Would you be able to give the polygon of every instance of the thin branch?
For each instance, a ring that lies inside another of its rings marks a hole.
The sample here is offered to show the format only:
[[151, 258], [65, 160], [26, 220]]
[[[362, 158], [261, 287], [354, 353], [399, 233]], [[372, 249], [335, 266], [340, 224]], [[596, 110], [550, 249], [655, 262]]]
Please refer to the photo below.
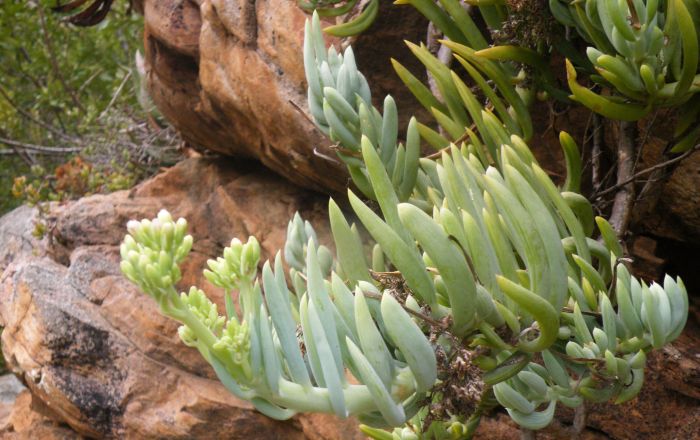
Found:
[[10, 139], [0, 137], [0, 143], [5, 144], [13, 148], [17, 148], [27, 150], [41, 152], [51, 154], [66, 154], [71, 153], [78, 152], [82, 150], [82, 148], [76, 147], [58, 147], [44, 146], [33, 144], [25, 143]]
[[[434, 326], [439, 328], [446, 329], [447, 327], [445, 323], [436, 320], [426, 315], [419, 312], [413, 310], [409, 308], [403, 304], [400, 304], [405, 311], [417, 317]], [[375, 299], [381, 301], [382, 299], [382, 295], [371, 292], [363, 291], [364, 296], [368, 298]]]
[[[430, 53], [437, 57], [439, 56], [440, 49], [442, 45], [437, 41], [444, 37], [443, 35], [434, 24], [430, 22], [427, 29], [426, 42], [427, 47]], [[426, 71], [429, 88], [432, 94], [439, 99], [442, 100], [442, 96], [439, 89], [436, 81], [431, 72], [427, 68]], [[441, 59], [440, 61], [445, 64]]]
[[651, 119], [647, 125], [644, 135], [639, 143], [640, 147], [638, 151], [637, 155], [635, 159], [634, 167], [635, 171], [638, 164], [641, 159], [643, 151], [644, 151], [644, 147], [649, 139], [657, 119], [659, 112], [657, 109], [654, 113]]
[[85, 81], [83, 83], [79, 88], [77, 92], [79, 94], [81, 94], [86, 87], [96, 78], [103, 72], [103, 68], [99, 68]]
[[110, 108], [111, 108], [116, 101], [118, 97], [121, 93], [128, 80], [131, 78], [132, 72], [128, 71], [124, 78], [115, 92], [112, 98], [108, 104], [103, 111], [99, 115], [98, 119], [102, 119]]
[[37, 78], [31, 75], [22, 68], [21, 62], [18, 62], [15, 69], [9, 66], [2, 66], [3, 71], [7, 74], [8, 77], [17, 75], [18, 74], [31, 82], [37, 89], [41, 90], [44, 86]]
[[645, 169], [636, 173], [627, 180], [616, 184], [596, 194], [597, 198], [603, 196], [618, 189], [623, 186], [636, 180], [640, 177], [658, 170], [660, 170], [680, 161], [691, 155], [700, 149], [700, 143], [682, 154], [676, 157], [660, 163]]
[[581, 405], [576, 408], [574, 412], [574, 417], [572, 429], [572, 438], [575, 440], [579, 440], [582, 436], [582, 434], [586, 426], [587, 420], [587, 413], [586, 402], [584, 401]]
[[592, 113], [592, 119], [591, 119], [593, 127], [592, 137], [593, 143], [591, 155], [593, 192], [595, 193], [599, 190], [602, 183], [601, 176], [601, 161], [602, 147], [604, 140], [603, 125], [600, 116], [596, 113]]
[[623, 238], [628, 228], [635, 196], [635, 190], [633, 181], [635, 150], [635, 144], [637, 137], [637, 127], [636, 122], [621, 121], [619, 125], [618, 134], [617, 159], [617, 184], [619, 188], [614, 198], [612, 210], [610, 218], [610, 223], [617, 233], [618, 237]]
[[[22, 150], [17, 148], [11, 147], [13, 149], [0, 149], [0, 156], [17, 156], [30, 166], [35, 164], [26, 156]], [[49, 155], [60, 154], [58, 153], [47, 152], [37, 151], [33, 151], [32, 154], [35, 155]]]
[[[453, 58], [451, 49], [444, 45], [440, 44], [438, 40], [446, 37], [443, 34], [432, 21], [430, 22], [427, 29], [426, 42], [428, 50], [445, 66], [450, 67]], [[430, 92], [439, 100], [444, 101], [436, 80], [430, 70], [426, 68], [426, 74]], [[438, 124], [438, 132], [444, 136], [445, 132], [444, 128]]]
[[26, 118], [32, 122], [56, 135], [65, 140], [74, 141], [74, 139], [60, 130], [45, 122], [38, 119], [29, 113], [25, 110], [19, 107], [9, 95], [4, 88], [0, 84], [0, 94], [18, 113]]
[[300, 106], [293, 101], [288, 99], [288, 103], [292, 105], [294, 109], [300, 113], [305, 119], [313, 125], [315, 126], [316, 124], [314, 120], [308, 115], [306, 113]]
[[476, 129], [475, 124], [471, 124], [473, 125], [467, 130], [458, 138], [450, 142], [450, 145], [446, 146], [425, 157], [428, 159], [435, 159], [440, 158], [443, 152], [450, 149], [452, 144], [459, 146], [459, 144], [465, 141], [469, 138], [469, 130], [473, 131]]

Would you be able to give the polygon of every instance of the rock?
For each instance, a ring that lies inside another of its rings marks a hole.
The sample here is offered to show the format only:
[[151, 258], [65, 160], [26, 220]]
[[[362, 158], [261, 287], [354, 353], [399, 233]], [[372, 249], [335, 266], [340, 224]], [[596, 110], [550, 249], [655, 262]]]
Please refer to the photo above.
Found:
[[[39, 243], [36, 253], [10, 245], [31, 234], [32, 222], [17, 222], [21, 213], [32, 215], [23, 207], [0, 220], [0, 230], [14, 229], [14, 234], [0, 235], [0, 260], [5, 267], [0, 282], [0, 324], [3, 328], [2, 347], [9, 369], [23, 378], [35, 400], [51, 410], [52, 417], [71, 427], [71, 436], [44, 437], [41, 430], [54, 423], [36, 415], [30, 425], [21, 428], [37, 435], [23, 438], [77, 438], [77, 434], [88, 437], [139, 438], [211, 438], [360, 439], [355, 421], [340, 421], [327, 415], [301, 416], [289, 422], [272, 421], [226, 391], [198, 353], [178, 342], [176, 323], [159, 315], [156, 304], [120, 275], [118, 249], [128, 219], [152, 217], [163, 207], [188, 219], [196, 244], [183, 270], [182, 291], [192, 284], [203, 285], [223, 308], [222, 293], [204, 281], [200, 273], [206, 259], [215, 255], [235, 236], [243, 238], [255, 233], [267, 258], [283, 245], [287, 222], [296, 211], [316, 225], [322, 241], [329, 235], [325, 211], [327, 199], [295, 187], [253, 165], [191, 158], [132, 190], [89, 197], [62, 205], [51, 205], [49, 217], [51, 237]], [[14, 411], [27, 412], [27, 401], [18, 401]], [[16, 433], [21, 419], [9, 417]]]
[[[145, 14], [145, 57], [148, 88], [156, 106], [182, 134], [187, 141], [195, 146], [228, 155], [255, 158], [271, 169], [299, 185], [330, 193], [344, 189], [348, 179], [345, 168], [314, 153], [315, 149], [327, 156], [334, 157], [329, 141], [308, 120], [305, 77], [303, 71], [302, 50], [305, 14], [292, 0], [158, 0], [146, 0], [139, 6]], [[393, 7], [389, 2], [382, 2], [380, 17], [375, 25], [354, 41], [359, 67], [367, 72], [377, 101], [374, 105], [380, 105], [386, 92], [393, 94], [404, 117], [418, 112], [419, 106], [392, 70], [389, 58], [394, 56], [421, 77], [424, 70], [401, 42], [405, 39], [419, 41], [425, 34], [426, 22], [412, 7]]]
[[8, 423], [12, 408], [18, 395], [26, 389], [13, 374], [7, 374], [0, 377], [0, 430]]
[[[700, 242], [700, 151], [696, 150], [687, 157], [655, 173], [649, 174], [640, 180], [653, 179], [653, 183], [638, 204], [638, 209], [635, 215], [635, 220], [644, 231], [662, 238], [698, 246]], [[658, 125], [653, 127], [655, 131], [645, 146], [639, 170], [648, 168], [660, 162], [670, 159], [674, 156], [664, 156], [663, 152], [672, 137], [672, 133], [656, 133]]]
[[31, 393], [25, 390], [17, 396], [14, 406], [8, 420], [4, 425], [0, 423], [0, 437], [4, 440], [25, 440], [30, 439], [53, 440], [79, 440], [84, 438], [56, 419], [49, 408], [41, 401], [33, 397]]

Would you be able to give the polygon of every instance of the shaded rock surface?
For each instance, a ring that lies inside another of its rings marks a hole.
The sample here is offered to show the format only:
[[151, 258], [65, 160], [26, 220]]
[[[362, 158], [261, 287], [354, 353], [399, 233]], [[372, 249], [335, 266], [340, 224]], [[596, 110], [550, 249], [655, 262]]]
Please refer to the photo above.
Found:
[[[303, 70], [302, 51], [305, 14], [293, 0], [143, 0], [145, 19], [145, 54], [148, 88], [157, 107], [192, 145], [224, 154], [255, 158], [271, 169], [300, 185], [327, 192], [340, 191], [347, 184], [347, 173], [342, 166], [313, 153], [315, 149], [333, 158], [330, 143], [313, 125], [303, 113], [308, 113], [306, 101], [306, 84]], [[393, 56], [418, 72], [423, 71], [401, 42], [406, 38], [416, 40], [425, 34], [425, 22], [411, 7], [393, 8], [389, 2], [383, 2], [379, 21], [354, 43], [360, 68], [372, 73], [369, 78], [379, 105], [386, 93], [392, 93], [405, 114], [415, 113], [418, 104], [399, 83], [388, 59]]]
[[[20, 214], [33, 215], [24, 207], [2, 219], [0, 228], [11, 228], [16, 233], [0, 237], [0, 261], [5, 262], [0, 280], [0, 321], [3, 350], [9, 369], [21, 377], [36, 401], [44, 404], [54, 418], [72, 429], [63, 437], [64, 425], [53, 438], [75, 438], [77, 434], [98, 438], [216, 438], [359, 439], [354, 421], [340, 421], [327, 416], [300, 417], [289, 422], [275, 422], [256, 412], [251, 405], [234, 397], [215, 379], [213, 372], [196, 351], [181, 345], [176, 334], [176, 323], [159, 315], [156, 304], [120, 276], [118, 247], [128, 218], [153, 217], [162, 206], [189, 220], [196, 244], [183, 272], [182, 291], [192, 284], [204, 285], [221, 304], [222, 294], [202, 279], [201, 271], [206, 259], [219, 253], [232, 237], [256, 234], [267, 257], [283, 245], [287, 221], [297, 209], [307, 219], [317, 224], [320, 237], [328, 236], [324, 220], [326, 199], [292, 186], [250, 164], [238, 167], [203, 159], [191, 159], [131, 190], [104, 196], [94, 196], [50, 209], [51, 236], [31, 246], [21, 247], [25, 239], [31, 243], [31, 221], [18, 222]], [[43, 416], [32, 413], [34, 418], [16, 416], [5, 429], [7, 435], [55, 425]], [[29, 412], [27, 397], [17, 399], [14, 412]], [[32, 426], [16, 426], [20, 419], [33, 420]], [[20, 438], [48, 438], [37, 434]]]
[[84, 438], [58, 419], [42, 401], [34, 397], [29, 391], [25, 390], [16, 396], [5, 419], [0, 418], [0, 437], [4, 440], [26, 440], [31, 439], [54, 440], [78, 440]]

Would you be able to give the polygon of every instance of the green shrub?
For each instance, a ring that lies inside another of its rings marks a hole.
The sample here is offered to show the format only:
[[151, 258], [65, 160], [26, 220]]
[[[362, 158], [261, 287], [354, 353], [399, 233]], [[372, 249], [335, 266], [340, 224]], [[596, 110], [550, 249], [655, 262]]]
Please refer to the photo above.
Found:
[[[357, 68], [351, 47], [340, 54], [325, 47], [317, 15], [307, 23], [304, 56], [310, 111], [319, 129], [338, 145], [338, 155], [347, 165], [355, 186], [371, 204], [350, 190], [347, 194], [359, 224], [351, 224], [333, 199], [328, 207], [336, 255], [320, 244], [312, 227], [296, 216], [290, 223], [285, 248], [259, 270], [260, 247], [253, 236], [245, 244], [235, 238], [218, 259], [209, 261], [204, 276], [227, 293], [225, 314], [196, 287], [179, 294], [174, 286], [181, 278], [179, 267], [193, 245], [185, 222], [162, 210], [154, 220], [131, 221], [121, 249], [123, 274], [157, 302], [163, 314], [181, 322], [180, 335], [184, 343], [199, 350], [227, 389], [270, 417], [284, 420], [299, 412], [329, 412], [341, 417], [358, 416], [366, 433], [375, 439], [471, 438], [483, 413], [501, 404], [520, 427], [536, 431], [549, 425], [559, 404], [577, 409], [586, 402], [625, 402], [636, 396], [642, 387], [647, 353], [676, 339], [685, 326], [689, 302], [683, 281], [666, 276], [662, 285], [646, 283], [629, 274], [623, 249], [610, 223], [594, 215], [590, 202], [579, 193], [582, 166], [577, 145], [565, 132], [559, 136], [567, 161], [567, 179], [558, 188], [538, 164], [527, 143], [533, 132], [527, 99], [540, 89], [559, 95], [552, 77], [540, 74], [531, 82], [513, 85], [510, 76], [517, 73], [508, 57], [541, 63], [533, 49], [486, 49], [487, 41], [456, 1], [441, 0], [442, 10], [432, 1], [407, 0], [439, 26], [450, 40], [445, 42], [470, 79], [470, 85], [422, 46], [409, 45], [434, 78], [442, 98], [438, 98], [401, 65], [394, 63], [400, 77], [434, 116], [440, 131], [412, 119], [403, 142], [399, 142], [398, 111], [392, 97], [386, 98], [381, 112], [373, 106], [369, 86]], [[498, 4], [480, 7], [485, 22], [494, 29], [502, 20]], [[373, 239], [373, 253], [367, 254], [357, 229], [363, 227]], [[421, 158], [420, 138], [438, 150]], [[239, 291], [238, 310], [232, 302], [232, 291]], [[358, 383], [349, 383], [348, 372]]]

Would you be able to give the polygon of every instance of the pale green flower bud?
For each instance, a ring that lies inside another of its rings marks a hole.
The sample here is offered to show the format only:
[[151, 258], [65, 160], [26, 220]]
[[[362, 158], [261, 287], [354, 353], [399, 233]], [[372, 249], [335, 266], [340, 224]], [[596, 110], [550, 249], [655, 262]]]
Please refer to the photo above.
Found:
[[231, 242], [229, 247], [225, 248], [223, 254], [224, 259], [229, 267], [231, 268], [232, 273], [236, 274], [240, 273], [241, 258], [243, 250], [243, 246], [242, 242], [238, 238], [234, 238]]
[[175, 242], [178, 243], [182, 241], [187, 231], [187, 221], [183, 218], [179, 218], [175, 224], [174, 239]]
[[184, 344], [190, 347], [195, 347], [197, 341], [196, 336], [192, 330], [185, 325], [183, 325], [178, 328], [178, 334], [180, 338]]
[[240, 367], [244, 374], [249, 381], [252, 377], [250, 362], [250, 334], [247, 322], [239, 324], [235, 318], [231, 318], [222, 333], [221, 338], [214, 344], [213, 348], [221, 352], [225, 352], [232, 359], [233, 363]]
[[232, 268], [228, 265], [226, 260], [220, 257], [215, 260], [211, 259], [207, 261], [207, 264], [211, 270], [211, 272], [205, 271], [204, 275], [211, 282], [217, 286], [226, 289], [231, 290], [236, 287], [238, 278]]
[[415, 433], [412, 429], [408, 427], [404, 427], [400, 432], [399, 436], [401, 440], [418, 440], [419, 438], [418, 434]]
[[257, 273], [257, 267], [260, 257], [260, 245], [255, 237], [251, 236], [243, 247], [241, 259], [240, 276], [250, 279], [253, 279]]
[[130, 251], [134, 250], [137, 248], [137, 244], [133, 237], [130, 235], [126, 235], [122, 244], [120, 247], [120, 251], [122, 254], [122, 258], [124, 258], [124, 255]]
[[161, 274], [157, 267], [150, 263], [145, 264], [145, 273], [147, 277], [147, 281], [151, 284], [158, 285], [158, 281], [160, 280]]
[[225, 323], [225, 318], [219, 315], [216, 304], [210, 301], [203, 291], [192, 286], [187, 294], [181, 292], [181, 300], [200, 321], [216, 335], [219, 334]]
[[204, 277], [211, 283], [217, 286], [220, 286], [221, 282], [220, 277], [214, 272], [210, 270], [206, 269], [203, 272]]
[[131, 282], [138, 283], [136, 272], [133, 266], [129, 261], [123, 260], [122, 260], [120, 264], [120, 268], [122, 272]]
[[192, 248], [193, 242], [193, 238], [191, 235], [187, 235], [182, 239], [181, 243], [177, 248], [175, 252], [175, 261], [179, 264], [188, 255]]
[[163, 271], [167, 271], [172, 267], [173, 263], [172, 255], [168, 254], [166, 251], [162, 250], [158, 253], [158, 264], [162, 272]]
[[173, 219], [171, 215], [167, 210], [163, 209], [162, 209], [158, 212], [157, 217], [157, 219], [160, 224], [173, 223]]
[[162, 225], [160, 233], [160, 248], [172, 252], [174, 249], [174, 225], [171, 221], [170, 223], [166, 223]]
[[131, 220], [127, 222], [127, 229], [128, 231], [132, 236], [137, 234], [140, 229], [142, 223], [136, 220]]

